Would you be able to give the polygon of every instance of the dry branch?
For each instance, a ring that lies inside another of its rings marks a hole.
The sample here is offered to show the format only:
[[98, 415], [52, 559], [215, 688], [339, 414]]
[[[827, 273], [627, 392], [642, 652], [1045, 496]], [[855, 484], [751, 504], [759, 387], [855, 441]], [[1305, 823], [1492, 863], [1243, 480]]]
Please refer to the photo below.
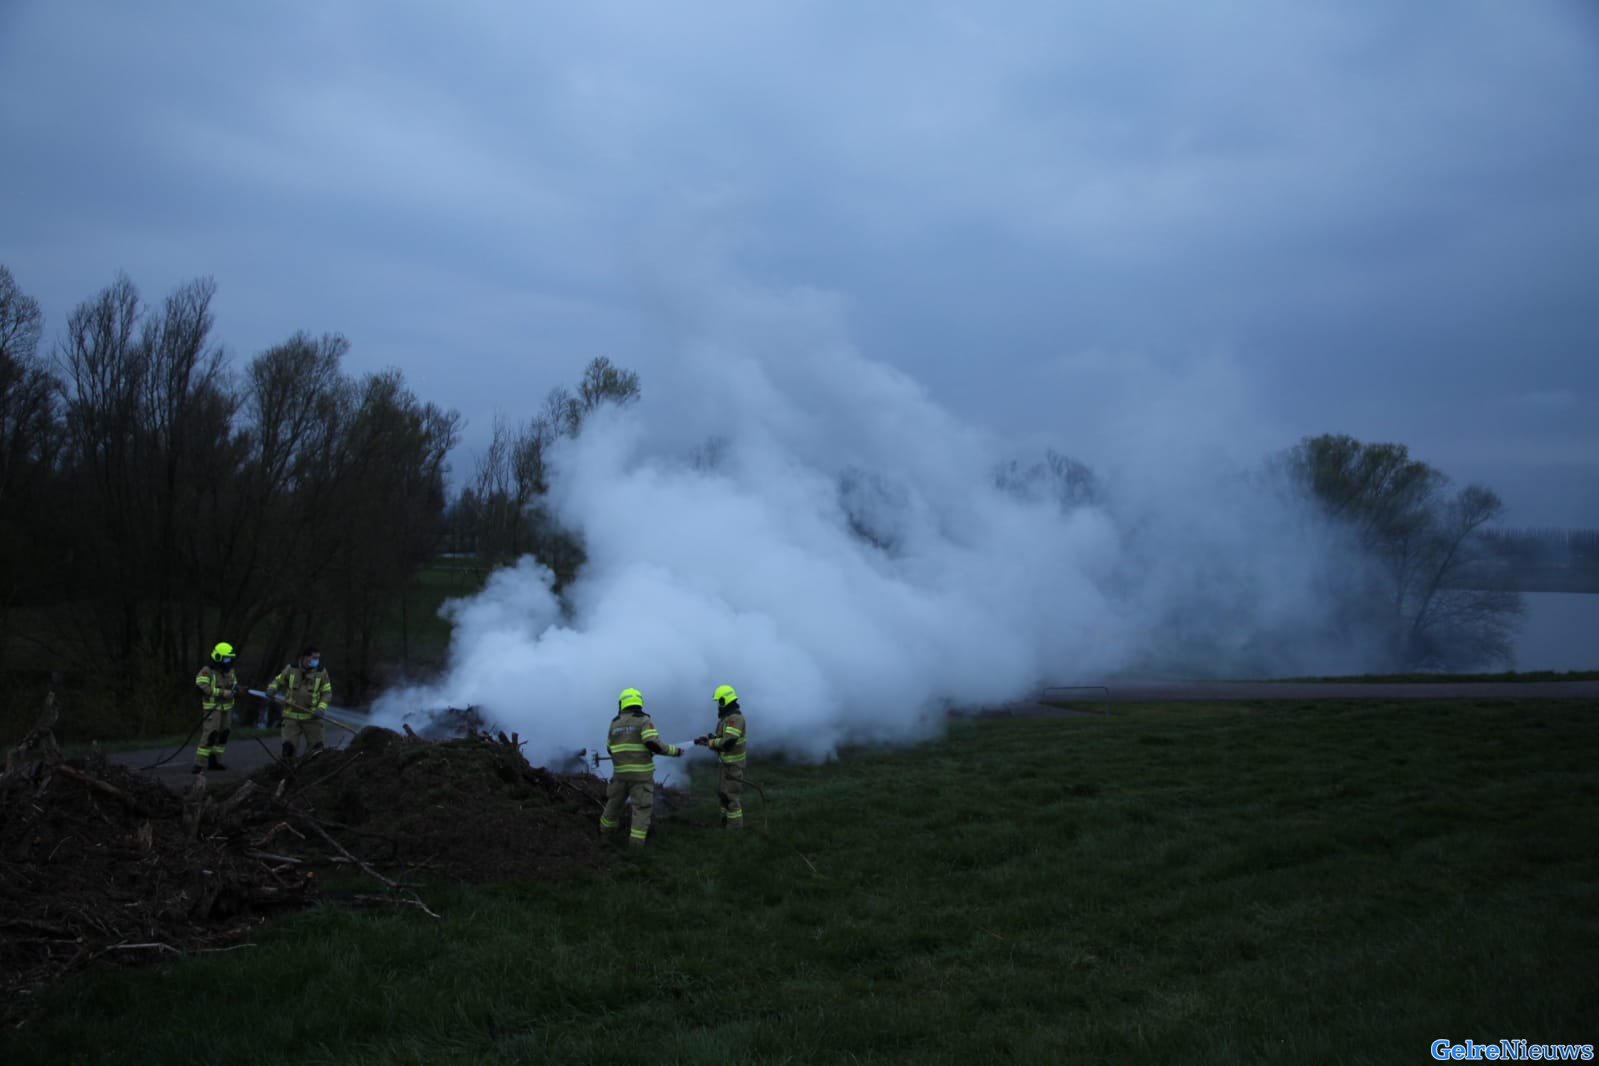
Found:
[[428, 909], [423, 901], [407, 888], [385, 877], [346, 849], [336, 840], [310, 815], [286, 803], [280, 803], [291, 815], [297, 818], [343, 856], [359, 867], [367, 875], [397, 893], [402, 893], [409, 897], [412, 902], [431, 917], [438, 918], [437, 914]]
[[53, 768], [55, 772], [84, 784], [116, 799], [130, 810], [142, 813], [139, 803], [122, 791], [106, 782], [64, 763], [58, 763]]

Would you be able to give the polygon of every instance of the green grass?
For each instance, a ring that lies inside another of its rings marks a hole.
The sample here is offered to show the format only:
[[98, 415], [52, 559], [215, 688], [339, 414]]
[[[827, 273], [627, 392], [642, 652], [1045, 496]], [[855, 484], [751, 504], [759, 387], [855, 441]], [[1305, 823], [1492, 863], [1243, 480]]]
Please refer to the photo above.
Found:
[[412, 665], [442, 665], [448, 649], [451, 632], [451, 625], [439, 615], [439, 610], [447, 600], [469, 596], [481, 591], [490, 569], [474, 558], [440, 558], [433, 559], [419, 567], [406, 591], [406, 610], [403, 617], [398, 609], [388, 612], [375, 630], [375, 637], [383, 659], [398, 661], [403, 646]]
[[1435, 1038], [1593, 1041], [1599, 953], [1599, 707], [1588, 702], [1132, 706], [1108, 717], [962, 722], [943, 741], [907, 751], [855, 752], [826, 767], [750, 764], [772, 803], [752, 795], [743, 838], [712, 831], [713, 800], [678, 815], [640, 856], [619, 855], [614, 870], [573, 883], [431, 888], [423, 893], [443, 919], [322, 906], [265, 927], [253, 948], [137, 970], [89, 972], [47, 993], [27, 1027], [0, 1038], [0, 1062], [566, 1063], [1421, 1062]]

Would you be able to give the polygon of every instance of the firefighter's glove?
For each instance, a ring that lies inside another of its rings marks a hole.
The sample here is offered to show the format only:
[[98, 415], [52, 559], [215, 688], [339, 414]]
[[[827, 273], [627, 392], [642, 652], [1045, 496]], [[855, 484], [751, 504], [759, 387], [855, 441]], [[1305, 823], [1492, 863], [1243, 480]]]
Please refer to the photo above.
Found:
[[694, 739], [693, 743], [697, 746], [701, 746], [703, 747], [708, 746], [708, 736], [699, 736]]

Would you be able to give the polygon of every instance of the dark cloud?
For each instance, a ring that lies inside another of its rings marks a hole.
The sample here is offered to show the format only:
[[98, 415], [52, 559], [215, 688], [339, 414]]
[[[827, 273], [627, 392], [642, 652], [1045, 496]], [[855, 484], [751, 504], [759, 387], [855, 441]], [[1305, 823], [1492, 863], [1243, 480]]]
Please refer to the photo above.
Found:
[[1487, 479], [1529, 524], [1599, 524], [1599, 311], [1591, 297], [1599, 256], [1599, 39], [1591, 5], [1456, 3], [1017, 4], [986, 13], [960, 4], [733, 4], [514, 9], [497, 4], [136, 5], [25, 0], [0, 7], [0, 122], [9, 161], [0, 178], [8, 213], [0, 258], [59, 326], [69, 309], [124, 269], [154, 298], [192, 275], [215, 276], [222, 339], [247, 354], [302, 328], [348, 333], [357, 367], [400, 366], [428, 397], [463, 410], [479, 435], [497, 408], [515, 416], [602, 351], [657, 382], [674, 374], [673, 323], [657, 293], [684, 259], [718, 254], [756, 283], [835, 291], [857, 345], [914, 376], [965, 419], [1086, 454], [1099, 436], [1094, 389], [1119, 395], [1223, 357], [1261, 406], [1253, 420], [1282, 439], [1331, 430], [1402, 442], [1461, 480]]

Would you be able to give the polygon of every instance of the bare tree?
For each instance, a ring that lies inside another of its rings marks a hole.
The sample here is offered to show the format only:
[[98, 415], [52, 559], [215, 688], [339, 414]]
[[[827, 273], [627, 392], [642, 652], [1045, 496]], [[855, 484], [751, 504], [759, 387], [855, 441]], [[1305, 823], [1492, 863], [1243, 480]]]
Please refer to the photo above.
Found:
[[4, 666], [12, 641], [11, 610], [39, 599], [55, 580], [56, 561], [47, 530], [57, 502], [54, 492], [60, 442], [56, 397], [60, 384], [36, 355], [44, 318], [37, 302], [20, 291], [8, 269], [0, 265], [0, 666]]
[[[11, 608], [55, 581], [51, 605], [36, 605], [30, 630], [72, 663], [87, 696], [106, 708], [105, 725], [134, 732], [181, 721], [195, 662], [215, 639], [264, 648], [253, 665], [267, 666], [308, 635], [323, 636], [344, 662], [343, 696], [360, 698], [397, 615], [404, 655], [405, 591], [418, 566], [438, 549], [447, 455], [458, 436], [460, 417], [417, 399], [396, 370], [352, 382], [339, 368], [349, 344], [337, 334], [295, 336], [255, 357], [237, 377], [213, 335], [211, 279], [185, 283], [152, 308], [125, 275], [73, 310], [53, 353], [58, 374], [36, 358], [43, 316], [0, 267], [0, 609], [0, 648], [12, 647], [5, 630]], [[542, 451], [556, 433], [540, 427], [507, 462], [531, 493], [543, 485]]]
[[[593, 359], [586, 366], [578, 388], [578, 405], [583, 415], [587, 414], [606, 404], [625, 407], [637, 401], [641, 394], [639, 378], [636, 372], [624, 370], [613, 365], [607, 357], [601, 356]], [[572, 430], [574, 436], [578, 427], [573, 425]]]
[[1437, 504], [1423, 534], [1407, 540], [1415, 555], [1401, 571], [1410, 579], [1408, 599], [1398, 613], [1410, 621], [1403, 645], [1408, 662], [1424, 669], [1458, 669], [1484, 663], [1508, 664], [1513, 661], [1514, 639], [1524, 609], [1520, 595], [1514, 591], [1468, 588], [1461, 577], [1470, 569], [1482, 547], [1478, 536], [1483, 527], [1503, 514], [1503, 506], [1496, 493], [1473, 484]]
[[373, 686], [374, 639], [386, 617], [399, 616], [402, 645], [405, 639], [404, 593], [418, 566], [436, 553], [443, 522], [445, 459], [458, 437], [460, 416], [418, 401], [397, 370], [369, 376], [360, 386], [360, 397], [345, 430], [337, 484], [338, 507], [319, 524], [319, 545], [333, 566], [321, 591], [335, 608], [341, 625], [336, 646], [345, 665], [342, 683], [349, 698], [360, 698]]
[[1025, 466], [1013, 459], [995, 471], [995, 482], [1000, 488], [1025, 499], [1047, 498], [1055, 501], [1063, 511], [1098, 502], [1102, 493], [1097, 477], [1090, 467], [1078, 460], [1052, 450], [1047, 450], [1043, 461]]
[[8, 358], [20, 363], [34, 359], [42, 332], [43, 314], [37, 301], [21, 292], [8, 268], [0, 264], [0, 358]]
[[41, 474], [53, 465], [58, 444], [55, 397], [60, 384], [36, 355], [44, 318], [37, 302], [20, 291], [8, 269], [0, 265], [0, 515], [6, 512], [7, 496], [21, 487], [24, 479]]
[[136, 341], [143, 306], [133, 282], [123, 274], [96, 296], [75, 308], [68, 317], [66, 335], [55, 356], [63, 369], [67, 400], [65, 419], [70, 467], [69, 496], [73, 505], [68, 520], [77, 535], [69, 542], [70, 562], [85, 584], [97, 590], [94, 610], [69, 616], [81, 644], [90, 648], [104, 661], [121, 664], [132, 659], [143, 638], [139, 606], [143, 601], [145, 548], [149, 538], [140, 515], [144, 502], [139, 417], [149, 371], [148, 354]]
[[549, 488], [551, 454], [562, 440], [578, 437], [588, 416], [605, 405], [627, 407], [641, 396], [638, 374], [616, 367], [604, 356], [587, 363], [575, 394], [564, 388], [551, 389], [538, 413], [515, 430], [502, 416], [496, 418], [489, 446], [478, 460], [469, 508], [464, 494], [458, 502], [457, 519], [470, 515], [476, 524], [470, 536], [480, 555], [490, 562], [504, 562], [529, 552], [552, 569], [560, 586], [572, 578], [585, 557], [577, 536], [560, 526], [543, 502]]
[[1482, 546], [1481, 531], [1504, 512], [1502, 503], [1491, 490], [1471, 484], [1451, 494], [1447, 476], [1411, 456], [1402, 444], [1365, 444], [1347, 436], [1327, 435], [1306, 439], [1283, 455], [1280, 468], [1332, 521], [1350, 530], [1368, 567], [1341, 585], [1344, 613], [1383, 631], [1392, 669], [1454, 670], [1510, 662], [1522, 603], [1517, 593], [1463, 588]]

